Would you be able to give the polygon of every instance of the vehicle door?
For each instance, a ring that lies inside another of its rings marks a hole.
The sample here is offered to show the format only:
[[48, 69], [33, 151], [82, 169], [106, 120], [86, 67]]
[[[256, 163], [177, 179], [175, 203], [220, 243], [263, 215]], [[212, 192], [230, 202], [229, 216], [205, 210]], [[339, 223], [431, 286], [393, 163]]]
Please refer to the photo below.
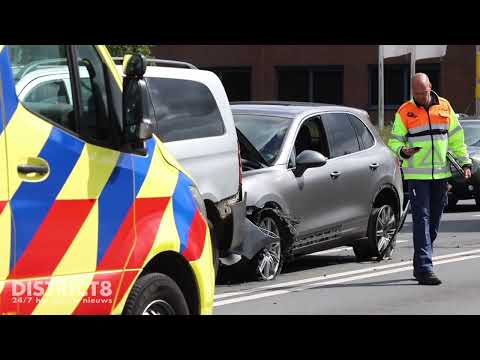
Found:
[[326, 156], [327, 146], [323, 129], [319, 117], [315, 116], [307, 119], [300, 124], [296, 130], [295, 142], [291, 148], [291, 155], [287, 173], [290, 189], [285, 193], [288, 201], [292, 208], [292, 214], [300, 220], [300, 223], [296, 226], [299, 233], [299, 238], [301, 238], [320, 231], [325, 231], [325, 239], [329, 238], [332, 234], [326, 234], [330, 231], [335, 232], [333, 219], [335, 219], [336, 207], [331, 198], [332, 184], [332, 180], [330, 176], [331, 171], [329, 161], [323, 166], [315, 168], [309, 168], [300, 176], [295, 175], [294, 170], [296, 166], [295, 159], [303, 150], [314, 150]]
[[[154, 132], [163, 142], [168, 149], [196, 181], [203, 197], [215, 202], [228, 198], [236, 194], [239, 188], [238, 147], [236, 132], [226, 96], [220, 81], [214, 82], [210, 79], [200, 81], [202, 72], [190, 70], [192, 79], [188, 79], [148, 76], [146, 80], [155, 110], [155, 120]], [[212, 177], [212, 172], [223, 175], [219, 177]]]
[[[11, 252], [8, 279], [12, 280], [3, 295], [5, 310], [24, 314], [59, 313], [109, 313], [113, 305], [113, 299], [118, 289], [122, 270], [134, 239], [132, 206], [134, 202], [132, 163], [131, 155], [119, 153], [119, 116], [112, 103], [121, 99], [121, 87], [112, 87], [112, 78], [94, 45], [46, 45], [40, 46], [16, 45], [7, 47], [14, 74], [18, 74], [27, 67], [32, 71], [38, 68], [55, 70], [59, 58], [67, 61], [73, 103], [65, 103], [65, 90], [51, 83], [46, 92], [20, 102], [6, 129], [8, 156], [8, 170], [15, 245]], [[80, 89], [79, 72], [87, 69], [89, 74], [88, 88]], [[14, 76], [16, 83], [22, 79]]]
[[355, 208], [358, 208], [360, 216], [359, 223], [363, 225], [364, 230], [366, 231], [374, 197], [379, 189], [382, 177], [384, 177], [391, 165], [385, 163], [388, 159], [388, 149], [377, 146], [375, 139], [371, 132], [360, 118], [352, 114], [347, 114], [356, 132], [360, 147], [360, 151], [350, 155], [352, 160], [357, 166], [357, 171], [356, 175], [357, 183], [357, 188], [363, 190], [357, 193], [354, 199], [355, 203]]
[[348, 114], [341, 112], [329, 112], [322, 115], [322, 122], [325, 127], [329, 150], [328, 170], [328, 174], [330, 183], [329, 190], [329, 199], [327, 207], [331, 207], [330, 218], [331, 223], [341, 224], [343, 238], [345, 239], [359, 234], [364, 226], [365, 218], [365, 206], [367, 205], [365, 191], [360, 185], [364, 181], [361, 176], [365, 176], [365, 166], [368, 170], [368, 160], [364, 160], [356, 133], [350, 120]]

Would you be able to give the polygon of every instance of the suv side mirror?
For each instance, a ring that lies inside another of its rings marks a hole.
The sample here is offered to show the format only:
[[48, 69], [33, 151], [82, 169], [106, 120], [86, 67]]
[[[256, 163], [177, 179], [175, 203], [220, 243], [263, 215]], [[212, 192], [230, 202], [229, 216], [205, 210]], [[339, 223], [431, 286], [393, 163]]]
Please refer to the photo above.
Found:
[[123, 82], [123, 129], [126, 142], [136, 148], [143, 148], [143, 141], [150, 139], [152, 136], [153, 107], [143, 75], [146, 70], [146, 65], [145, 58], [141, 55], [136, 54], [129, 57], [125, 57], [124, 62], [125, 76]]
[[318, 167], [325, 165], [328, 159], [320, 153], [312, 150], [305, 150], [299, 154], [296, 158], [296, 166], [293, 172], [296, 177], [302, 176], [305, 171], [309, 168]]

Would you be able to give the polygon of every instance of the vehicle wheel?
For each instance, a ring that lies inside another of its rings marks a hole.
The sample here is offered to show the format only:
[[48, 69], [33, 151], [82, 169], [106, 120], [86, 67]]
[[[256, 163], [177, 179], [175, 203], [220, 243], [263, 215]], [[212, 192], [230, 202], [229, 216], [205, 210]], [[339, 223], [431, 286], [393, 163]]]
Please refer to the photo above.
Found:
[[125, 315], [189, 315], [189, 309], [183, 294], [177, 284], [169, 277], [163, 274], [157, 273], [152, 273], [141, 277], [136, 282], [127, 300], [123, 313]]
[[362, 241], [358, 241], [354, 246], [354, 250], [355, 254], [359, 260], [375, 257], [389, 257], [393, 251], [396, 243], [397, 222], [394, 211], [391, 205], [386, 204], [372, 210], [369, 221], [368, 228], [368, 238]]
[[279, 237], [279, 241], [277, 241], [264, 248], [248, 262], [251, 274], [258, 280], [273, 280], [282, 270], [285, 258], [285, 254], [287, 249], [287, 242], [292, 236], [288, 227], [284, 221], [279, 217], [275, 211], [271, 210], [263, 210], [257, 222], [257, 226], [271, 232]]
[[213, 224], [210, 220], [206, 220], [209, 227], [211, 241], [212, 251], [212, 256], [215, 278], [217, 277], [220, 259], [219, 261], [219, 252], [216, 245], [217, 242], [216, 242]]
[[445, 210], [450, 211], [451, 211], [455, 210], [458, 199], [453, 195], [448, 195], [448, 203], [445, 209]]

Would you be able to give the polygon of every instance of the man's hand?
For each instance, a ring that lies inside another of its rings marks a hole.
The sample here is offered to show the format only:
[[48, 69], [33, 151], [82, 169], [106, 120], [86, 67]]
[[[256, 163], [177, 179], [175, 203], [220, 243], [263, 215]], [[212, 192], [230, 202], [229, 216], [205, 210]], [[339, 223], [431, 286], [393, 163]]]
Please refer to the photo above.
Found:
[[402, 151], [402, 153], [408, 157], [409, 157], [418, 152], [419, 150], [420, 152], [420, 148], [416, 147], [403, 147], [401, 151]]
[[467, 166], [463, 167], [463, 168], [465, 176], [465, 180], [466, 178], [467, 180], [471, 178], [472, 174], [471, 175], [471, 170], [469, 166]]

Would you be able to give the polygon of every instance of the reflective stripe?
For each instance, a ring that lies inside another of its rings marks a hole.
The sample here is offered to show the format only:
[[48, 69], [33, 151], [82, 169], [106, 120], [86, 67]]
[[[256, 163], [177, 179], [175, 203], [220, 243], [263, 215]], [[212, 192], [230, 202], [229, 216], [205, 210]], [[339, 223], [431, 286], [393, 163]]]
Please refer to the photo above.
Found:
[[434, 135], [428, 135], [409, 138], [408, 143], [411, 144], [415, 144], [416, 142], [427, 141], [431, 141], [432, 138], [432, 136], [434, 141], [446, 141], [448, 138], [448, 134], [438, 134]]
[[406, 142], [407, 140], [408, 139], [404, 136], [397, 135], [393, 134], [391, 134], [391, 138], [393, 138], [402, 142]]
[[454, 135], [456, 133], [460, 131], [461, 129], [462, 131], [462, 127], [461, 126], [457, 126], [457, 127], [449, 132], [449, 137]]
[[424, 125], [408, 129], [409, 133], [413, 135], [421, 132], [430, 130], [430, 128], [433, 130], [448, 130], [449, 126], [446, 124], [431, 124], [431, 128], [429, 125]]
[[[432, 174], [432, 169], [427, 169], [409, 168], [402, 168], [403, 172], [406, 174]], [[451, 170], [450, 169], [449, 167], [444, 167], [440, 168], [434, 168], [433, 170], [433, 174], [447, 173]]]

